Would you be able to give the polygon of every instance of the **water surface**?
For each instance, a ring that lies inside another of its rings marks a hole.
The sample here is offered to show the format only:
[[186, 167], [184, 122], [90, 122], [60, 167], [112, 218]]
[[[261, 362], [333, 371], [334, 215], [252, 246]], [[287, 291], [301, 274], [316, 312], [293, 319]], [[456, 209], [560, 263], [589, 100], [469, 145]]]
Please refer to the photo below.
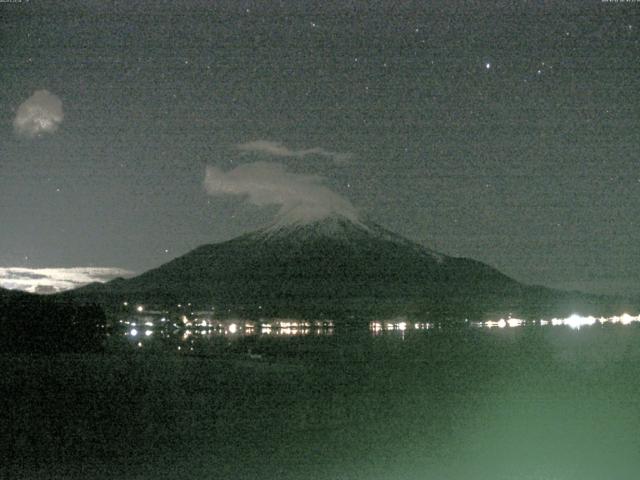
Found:
[[11, 453], [1, 472], [5, 478], [106, 478], [141, 479], [171, 478], [450, 479], [635, 479], [640, 468], [640, 329], [632, 322], [596, 322], [575, 328], [565, 324], [511, 328], [466, 328], [454, 331], [431, 328], [390, 328], [373, 334], [367, 327], [353, 332], [331, 331], [292, 334], [206, 335], [192, 333], [187, 340], [162, 337], [159, 331], [133, 339], [126, 331], [107, 355], [2, 356], [2, 450]]

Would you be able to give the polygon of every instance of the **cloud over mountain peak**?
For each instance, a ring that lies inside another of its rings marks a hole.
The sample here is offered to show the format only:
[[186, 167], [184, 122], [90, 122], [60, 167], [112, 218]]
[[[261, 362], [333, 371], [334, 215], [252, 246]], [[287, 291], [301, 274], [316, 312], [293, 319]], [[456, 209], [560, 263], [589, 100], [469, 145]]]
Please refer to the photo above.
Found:
[[257, 162], [239, 166], [227, 172], [212, 166], [207, 167], [204, 182], [205, 189], [211, 195], [244, 195], [250, 203], [258, 206], [279, 205], [278, 221], [286, 223], [309, 223], [326, 217], [332, 214], [338, 214], [354, 221], [358, 220], [358, 211], [349, 200], [331, 189], [324, 184], [325, 180], [322, 176], [288, 172], [282, 164], [265, 162]]

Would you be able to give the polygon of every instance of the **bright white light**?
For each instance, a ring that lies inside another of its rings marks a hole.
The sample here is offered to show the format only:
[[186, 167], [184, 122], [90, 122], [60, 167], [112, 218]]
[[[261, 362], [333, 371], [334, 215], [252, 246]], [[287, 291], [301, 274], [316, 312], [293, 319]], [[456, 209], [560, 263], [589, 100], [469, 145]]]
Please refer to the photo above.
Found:
[[565, 319], [564, 324], [572, 328], [577, 329], [582, 325], [582, 321], [581, 317], [575, 314], [574, 314], [569, 317]]
[[398, 329], [402, 331], [406, 330], [406, 322], [401, 322], [397, 324]]
[[634, 321], [638, 321], [639, 317], [634, 317], [626, 313], [624, 313], [620, 318], [620, 322], [624, 325], [628, 325], [632, 322]]
[[144, 311], [144, 307], [142, 305], [138, 305], [140, 306], [137, 306], [136, 310], [138, 311], [136, 312], [142, 312]]
[[229, 325], [229, 332], [233, 334], [235, 334], [237, 332], [238, 328], [236, 324], [234, 323], [233, 323]]
[[138, 332], [135, 328], [134, 328], [130, 330], [130, 335], [134, 337], [137, 336]]
[[485, 65], [485, 67], [486, 69], [490, 69], [491, 67], [491, 63], [487, 62]]
[[[579, 329], [584, 326], [590, 326], [594, 325], [598, 322], [603, 325], [608, 322], [616, 324], [628, 325], [634, 322], [640, 322], [640, 315], [635, 316], [625, 313], [620, 316], [604, 317], [596, 318], [593, 316], [582, 316], [577, 314], [573, 314], [566, 318], [553, 318], [549, 320], [539, 319], [539, 326], [545, 326], [550, 324], [554, 326], [567, 326], [573, 329]], [[517, 327], [525, 324], [524, 319], [511, 318], [505, 319], [501, 319], [497, 321], [493, 320], [488, 320], [481, 324], [480, 322], [471, 322], [471, 325], [482, 325], [488, 328], [498, 327], [503, 328], [507, 326], [512, 327]]]
[[153, 332], [150, 330], [146, 330], [145, 332], [145, 336], [151, 336]]
[[148, 322], [145, 322], [145, 326], [153, 326], [153, 322], [150, 321], [146, 321]]
[[523, 320], [521, 319], [513, 318], [509, 318], [507, 321], [508, 326], [511, 327], [518, 327], [522, 325], [523, 324]]
[[563, 323], [573, 329], [578, 329], [583, 326], [589, 326], [595, 324], [595, 318], [591, 316], [585, 317], [575, 314], [574, 314], [569, 317], [565, 319]]

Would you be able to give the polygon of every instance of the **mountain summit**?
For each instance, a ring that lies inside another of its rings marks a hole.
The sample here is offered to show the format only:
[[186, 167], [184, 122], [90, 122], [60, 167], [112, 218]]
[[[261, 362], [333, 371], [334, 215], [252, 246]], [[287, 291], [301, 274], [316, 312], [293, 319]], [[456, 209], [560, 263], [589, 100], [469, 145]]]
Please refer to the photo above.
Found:
[[360, 247], [373, 241], [390, 243], [411, 248], [422, 254], [427, 254], [441, 260], [443, 256], [417, 243], [411, 241], [372, 222], [365, 222], [359, 219], [355, 219], [336, 213], [322, 217], [315, 222], [299, 221], [277, 221], [267, 227], [245, 235], [258, 241], [279, 241], [300, 243], [308, 242], [324, 238], [329, 241], [352, 244], [355, 248], [360, 243]]
[[562, 296], [559, 291], [523, 285], [489, 266], [474, 260], [443, 255], [394, 233], [372, 222], [354, 221], [347, 217], [334, 214], [313, 222], [276, 222], [270, 226], [221, 243], [202, 246], [157, 268], [130, 279], [119, 279], [103, 284], [93, 284], [74, 291], [72, 295], [107, 305], [117, 305], [124, 301], [168, 306], [189, 303], [197, 307], [257, 316], [379, 315], [407, 313], [454, 316], [471, 316], [496, 311], [518, 311], [555, 301]]

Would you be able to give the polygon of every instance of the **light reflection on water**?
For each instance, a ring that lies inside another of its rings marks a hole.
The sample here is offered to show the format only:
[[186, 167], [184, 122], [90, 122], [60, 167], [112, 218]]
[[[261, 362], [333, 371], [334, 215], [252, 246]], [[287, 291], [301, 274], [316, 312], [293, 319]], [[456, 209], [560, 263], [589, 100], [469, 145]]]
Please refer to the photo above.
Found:
[[602, 317], [586, 316], [575, 314], [565, 318], [559, 318], [532, 320], [527, 320], [509, 317], [496, 320], [489, 320], [482, 322], [471, 322], [471, 326], [483, 328], [511, 328], [529, 325], [545, 326], [549, 325], [554, 326], [567, 326], [573, 329], [579, 329], [586, 326], [613, 324], [629, 325], [635, 322], [640, 322], [640, 315], [634, 316], [625, 313], [619, 316]]
[[[565, 318], [559, 318], [528, 320], [512, 317], [479, 321], [471, 321], [465, 320], [465, 325], [475, 328], [494, 329], [514, 328], [528, 326], [565, 326], [575, 330], [589, 326], [611, 324], [629, 325], [635, 322], [640, 322], [640, 315], [636, 316], [625, 313], [618, 316], [603, 317], [585, 316], [574, 314]], [[429, 330], [441, 327], [432, 322], [412, 322], [403, 317], [399, 317], [394, 319], [369, 322], [369, 329], [372, 335], [378, 335], [389, 332], [404, 335], [407, 331]]]
[[384, 321], [373, 321], [369, 323], [369, 329], [373, 335], [377, 335], [383, 332], [404, 332], [408, 330], [428, 330], [434, 328], [434, 323], [428, 322], [411, 322], [403, 317], [393, 319]]
[[[157, 319], [147, 316], [142, 319], [120, 320], [124, 335], [139, 347], [155, 338], [172, 339], [189, 344], [185, 347], [191, 351], [194, 340], [211, 340], [217, 338], [233, 339], [251, 337], [289, 337], [328, 336], [334, 334], [334, 322], [330, 320], [311, 320], [277, 319], [258, 321], [236, 319], [218, 320], [195, 318], [191, 321], [184, 315], [179, 322], [173, 323], [164, 318]], [[585, 316], [574, 314], [569, 317], [531, 320], [511, 317], [478, 321], [465, 320], [465, 324], [471, 328], [492, 329], [508, 329], [529, 326], [548, 327], [568, 327], [575, 330], [586, 327], [609, 324], [629, 325], [640, 321], [640, 315], [636, 316], [625, 313], [618, 316], [603, 317]], [[402, 316], [386, 320], [377, 320], [368, 322], [368, 330], [372, 336], [387, 334], [400, 335], [404, 340], [405, 334], [411, 332], [437, 330], [443, 327], [433, 322], [414, 321]], [[178, 346], [178, 350], [184, 350], [183, 346]]]
[[[147, 315], [142, 323], [139, 319], [118, 320], [122, 330], [122, 334], [140, 348], [144, 346], [143, 340], [148, 341], [155, 339], [175, 340], [187, 344], [186, 346], [178, 345], [177, 350], [182, 351], [193, 351], [194, 341], [219, 339], [226, 338], [230, 340], [255, 336], [260, 337], [292, 337], [317, 336], [329, 336], [334, 334], [334, 322], [330, 320], [314, 320], [275, 319], [267, 321], [255, 321], [235, 319], [225, 320], [197, 319], [190, 320], [184, 315], [178, 322], [172, 323], [164, 317], [156, 321]], [[145, 329], [141, 330], [140, 324], [144, 324]]]

